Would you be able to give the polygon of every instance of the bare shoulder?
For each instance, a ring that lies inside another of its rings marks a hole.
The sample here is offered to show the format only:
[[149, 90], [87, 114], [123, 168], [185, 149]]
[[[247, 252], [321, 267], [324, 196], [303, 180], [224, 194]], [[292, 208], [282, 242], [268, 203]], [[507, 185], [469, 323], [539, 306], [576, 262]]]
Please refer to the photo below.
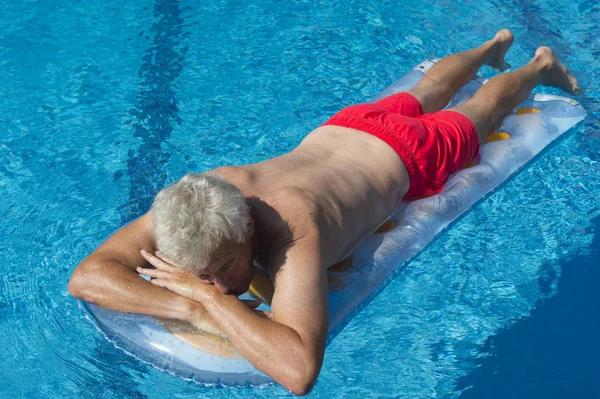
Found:
[[319, 342], [327, 332], [327, 276], [318, 239], [308, 236], [297, 240], [271, 260], [275, 290], [272, 302], [272, 309], [275, 319], [294, 328], [297, 332], [304, 332]]
[[[291, 215], [300, 216], [308, 216], [313, 215], [319, 210], [319, 196], [314, 192], [306, 188], [295, 186], [287, 186], [277, 190], [272, 196], [272, 202], [282, 210]], [[305, 219], [303, 222], [307, 222]]]
[[[280, 228], [275, 237], [273, 244], [273, 251], [270, 257], [269, 268], [275, 280], [279, 274], [285, 270], [290, 271], [294, 274], [298, 272], [298, 265], [302, 269], [305, 265], [317, 266], [320, 262], [320, 232], [317, 221], [318, 208], [311, 193], [294, 188], [287, 188], [276, 193], [272, 199], [272, 205], [281, 221]], [[302, 262], [307, 260], [309, 253], [311, 258], [306, 264]]]
[[257, 169], [252, 165], [246, 165], [244, 166], [226, 166], [218, 168], [213, 170], [212, 173], [216, 173], [224, 178], [229, 182], [237, 186], [240, 190], [244, 191], [246, 187], [255, 183], [259, 177], [259, 173]]
[[287, 187], [276, 191], [269, 200], [270, 206], [272, 206], [278, 217], [282, 221], [281, 226], [283, 228], [280, 235], [288, 237], [284, 241], [290, 243], [295, 243], [302, 239], [306, 242], [314, 240], [318, 241], [319, 231], [317, 222], [320, 208], [315, 195], [309, 191], [294, 187]]
[[141, 249], [154, 252], [156, 248], [154, 229], [152, 221], [151, 210], [145, 214], [132, 222], [119, 229], [94, 251], [86, 260], [99, 260], [103, 261], [110, 260], [117, 261], [129, 267], [134, 269], [139, 266], [143, 266], [147, 263], [140, 254]]

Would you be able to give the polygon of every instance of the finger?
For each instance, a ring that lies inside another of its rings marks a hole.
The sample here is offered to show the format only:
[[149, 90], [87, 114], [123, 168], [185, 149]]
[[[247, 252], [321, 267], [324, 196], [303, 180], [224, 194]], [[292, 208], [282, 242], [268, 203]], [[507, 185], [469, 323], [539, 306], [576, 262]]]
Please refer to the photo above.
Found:
[[159, 251], [158, 250], [155, 254], [155, 256], [162, 260], [171, 266], [181, 269], [181, 266], [178, 265], [177, 262], [173, 261], [172, 259], [167, 257], [164, 255]]
[[165, 288], [167, 288], [168, 283], [166, 280], [162, 279], [152, 279], [150, 282], [155, 285]]
[[177, 270], [174, 267], [158, 257], [144, 250], [139, 251], [143, 257], [150, 263], [154, 266], [162, 270], [171, 271]]
[[170, 280], [162, 279], [154, 279], [149, 282], [155, 285], [166, 289], [178, 295], [186, 297], [190, 299], [195, 300], [194, 295], [194, 291], [190, 287], [183, 285], [178, 284]]
[[139, 274], [145, 275], [154, 278], [160, 278], [167, 279], [170, 277], [170, 273], [168, 272], [163, 271], [159, 269], [153, 269], [137, 267], [136, 270]]

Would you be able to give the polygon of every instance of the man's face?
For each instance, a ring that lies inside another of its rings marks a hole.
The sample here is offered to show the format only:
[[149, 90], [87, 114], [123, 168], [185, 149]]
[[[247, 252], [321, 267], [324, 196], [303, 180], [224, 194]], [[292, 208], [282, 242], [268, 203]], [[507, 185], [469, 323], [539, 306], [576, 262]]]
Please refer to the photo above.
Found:
[[207, 268], [197, 276], [202, 281], [209, 284], [213, 284], [222, 292], [226, 294], [241, 295], [247, 291], [254, 275], [254, 269], [251, 242], [248, 238], [245, 243], [239, 244], [232, 241], [225, 241], [213, 256], [211, 262]]

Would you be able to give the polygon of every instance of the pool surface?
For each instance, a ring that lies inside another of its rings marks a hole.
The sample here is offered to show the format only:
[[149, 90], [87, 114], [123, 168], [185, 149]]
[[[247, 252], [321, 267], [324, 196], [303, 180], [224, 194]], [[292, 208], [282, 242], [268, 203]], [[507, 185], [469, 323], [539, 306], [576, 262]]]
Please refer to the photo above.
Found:
[[[9, 1], [0, 4], [0, 245], [0, 398], [231, 398], [292, 396], [276, 384], [265, 389], [205, 387], [164, 373], [125, 354], [103, 338], [67, 291], [68, 280], [76, 265], [116, 229], [147, 211], [157, 191], [189, 171], [201, 172], [223, 165], [256, 162], [292, 150], [307, 133], [342, 107], [369, 99], [420, 61], [477, 46], [504, 26], [514, 30], [516, 41], [507, 58], [514, 66], [525, 64], [539, 45], [551, 45], [587, 91], [577, 97], [590, 116], [508, 183], [469, 212], [408, 265], [329, 345], [320, 377], [310, 397], [481, 398], [600, 398], [600, 314], [600, 111], [600, 63], [600, 5], [594, 1], [483, 1], [377, 2], [187, 1], [163, 0], [128, 2], [110, 0], [70, 3], [50, 1]], [[562, 94], [556, 89], [542, 88], [535, 91]], [[484, 76], [493, 76], [493, 70], [481, 69]]]

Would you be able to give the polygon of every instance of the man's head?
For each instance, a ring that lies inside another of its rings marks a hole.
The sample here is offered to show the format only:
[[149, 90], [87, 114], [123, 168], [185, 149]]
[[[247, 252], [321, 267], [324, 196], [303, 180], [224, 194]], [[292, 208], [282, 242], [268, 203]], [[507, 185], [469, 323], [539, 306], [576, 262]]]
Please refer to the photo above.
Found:
[[217, 174], [190, 174], [186, 175], [178, 182], [160, 191], [154, 200], [152, 212], [157, 248], [163, 255], [198, 276], [202, 281], [213, 284], [223, 292], [239, 295], [247, 290], [253, 275], [253, 262], [251, 238], [255, 228], [245, 198], [239, 189]]

